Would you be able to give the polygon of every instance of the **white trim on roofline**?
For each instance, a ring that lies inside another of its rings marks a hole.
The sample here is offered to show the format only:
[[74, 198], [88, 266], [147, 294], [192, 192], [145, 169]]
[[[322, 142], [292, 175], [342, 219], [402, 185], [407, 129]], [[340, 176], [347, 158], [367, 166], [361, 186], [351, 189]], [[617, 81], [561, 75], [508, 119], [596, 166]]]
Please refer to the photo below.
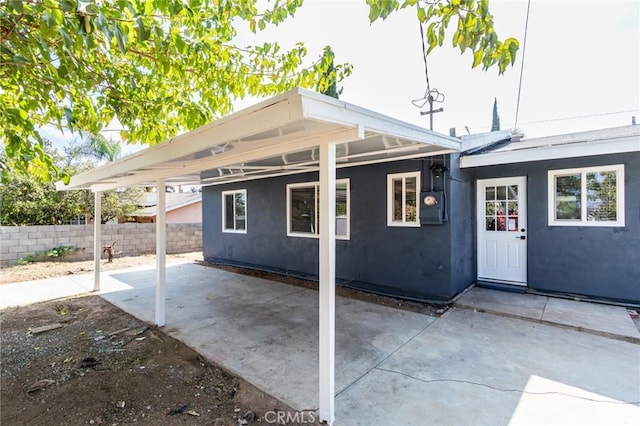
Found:
[[460, 159], [460, 168], [464, 168], [485, 166], [546, 160], [611, 154], [640, 151], [640, 139], [636, 136], [617, 139], [609, 139], [543, 147], [537, 147], [517, 150], [494, 152], [483, 154], [463, 156]]

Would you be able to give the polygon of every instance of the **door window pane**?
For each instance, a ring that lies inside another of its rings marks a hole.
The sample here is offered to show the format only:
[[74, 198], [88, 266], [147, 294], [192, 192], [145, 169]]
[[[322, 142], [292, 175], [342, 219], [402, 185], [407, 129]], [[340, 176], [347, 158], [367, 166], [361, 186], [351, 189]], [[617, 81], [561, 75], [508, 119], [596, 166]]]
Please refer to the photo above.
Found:
[[506, 186], [498, 186], [497, 188], [496, 186], [497, 196], [497, 200], [505, 200], [507, 199], [506, 190]]
[[496, 191], [494, 186], [490, 186], [492, 187], [486, 187], [485, 190], [485, 197], [486, 201], [495, 200], [496, 195]]

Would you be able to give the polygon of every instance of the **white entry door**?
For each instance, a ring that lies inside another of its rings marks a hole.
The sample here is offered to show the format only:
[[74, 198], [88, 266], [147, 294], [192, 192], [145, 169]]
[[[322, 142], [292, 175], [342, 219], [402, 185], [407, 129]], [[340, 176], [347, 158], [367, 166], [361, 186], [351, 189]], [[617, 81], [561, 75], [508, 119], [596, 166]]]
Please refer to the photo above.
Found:
[[527, 277], [527, 247], [526, 232], [527, 228], [526, 211], [526, 177], [518, 177], [477, 180], [477, 247], [478, 279], [503, 282], [522, 285], [526, 285]]

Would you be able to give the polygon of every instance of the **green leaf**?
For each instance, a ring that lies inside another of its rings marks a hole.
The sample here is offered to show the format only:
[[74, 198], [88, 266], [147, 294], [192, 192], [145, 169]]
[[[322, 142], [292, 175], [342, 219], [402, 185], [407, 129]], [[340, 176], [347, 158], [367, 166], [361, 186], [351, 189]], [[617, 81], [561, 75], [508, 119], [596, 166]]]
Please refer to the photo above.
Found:
[[23, 13], [23, 4], [22, 0], [9, 0], [7, 4], [11, 9], [20, 14]]
[[420, 7], [418, 7], [417, 12], [418, 16], [418, 20], [421, 22], [425, 22], [427, 19], [426, 13], [424, 8]]
[[64, 28], [60, 27], [58, 30], [59, 34], [62, 36], [64, 45], [68, 48], [72, 48], [73, 46], [73, 42], [71, 38], [67, 32]]
[[70, 109], [65, 107], [64, 109], [63, 107], [63, 112], [70, 129], [73, 129], [73, 125], [76, 121], [71, 110]]
[[121, 53], [124, 54], [126, 53], [126, 49], [124, 40], [123, 35], [119, 26], [115, 24], [114, 29], [114, 33]]
[[475, 52], [474, 53], [474, 60], [472, 65], [472, 69], [476, 67], [481, 63], [483, 55], [483, 51], [479, 49]]
[[138, 38], [140, 41], [144, 41], [148, 40], [151, 34], [147, 27], [145, 25], [143, 21], [139, 16], [136, 20], [136, 22], [137, 26], [136, 26]]
[[61, 11], [68, 12], [75, 11], [77, 7], [77, 3], [72, 0], [63, 0], [59, 3]]

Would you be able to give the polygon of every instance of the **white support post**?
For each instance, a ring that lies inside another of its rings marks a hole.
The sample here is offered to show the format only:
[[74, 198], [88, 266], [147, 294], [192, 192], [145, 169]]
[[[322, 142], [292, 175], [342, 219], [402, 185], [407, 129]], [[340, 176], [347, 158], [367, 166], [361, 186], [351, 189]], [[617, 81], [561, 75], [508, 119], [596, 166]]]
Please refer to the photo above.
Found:
[[101, 265], [100, 263], [102, 251], [101, 238], [101, 197], [102, 193], [99, 191], [94, 192], [94, 286], [93, 291], [100, 291], [100, 283]]
[[165, 183], [164, 179], [158, 179], [156, 193], [157, 193], [156, 232], [156, 285], [155, 322], [158, 327], [165, 326], [166, 290], [165, 288], [166, 282], [166, 204]]
[[336, 145], [332, 143], [322, 143], [320, 147], [319, 176], [319, 189], [320, 193], [319, 202], [320, 215], [319, 232], [319, 415], [320, 421], [330, 425], [334, 422], [335, 376], [335, 223], [336, 169]]

